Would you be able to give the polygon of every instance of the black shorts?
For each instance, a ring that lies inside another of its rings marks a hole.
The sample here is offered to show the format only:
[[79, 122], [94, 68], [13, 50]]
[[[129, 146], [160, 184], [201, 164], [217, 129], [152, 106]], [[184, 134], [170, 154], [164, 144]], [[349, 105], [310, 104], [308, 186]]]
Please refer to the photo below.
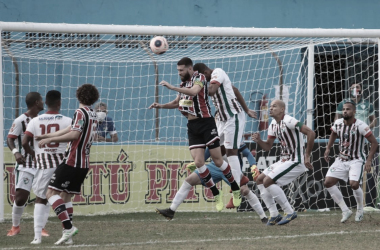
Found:
[[219, 142], [219, 138], [215, 121], [213, 117], [208, 118], [200, 118], [192, 120], [189, 120], [187, 125], [188, 129], [189, 149], [200, 148], [205, 148], [206, 146], [210, 149], [216, 148], [220, 146]]
[[86, 177], [88, 170], [88, 168], [79, 168], [70, 166], [63, 163], [58, 166], [50, 180], [48, 188], [58, 191], [63, 191], [70, 194], [81, 194], [81, 186], [83, 182]]

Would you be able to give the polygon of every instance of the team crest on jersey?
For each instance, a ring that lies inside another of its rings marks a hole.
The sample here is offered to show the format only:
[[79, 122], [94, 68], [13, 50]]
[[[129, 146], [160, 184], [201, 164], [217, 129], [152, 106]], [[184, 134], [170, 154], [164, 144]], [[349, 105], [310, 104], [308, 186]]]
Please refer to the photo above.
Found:
[[346, 133], [343, 134], [345, 135], [343, 135], [345, 139], [346, 139], [350, 136]]
[[356, 134], [356, 130], [351, 130], [351, 134], [354, 135]]
[[23, 180], [24, 184], [26, 184], [27, 185], [30, 181], [28, 177], [24, 177]]
[[15, 127], [15, 123], [13, 123], [11, 128], [10, 129], [10, 133], [12, 133], [13, 132]]
[[67, 188], [70, 183], [70, 181], [66, 181], [66, 182], [61, 184], [61, 185], [63, 188]]

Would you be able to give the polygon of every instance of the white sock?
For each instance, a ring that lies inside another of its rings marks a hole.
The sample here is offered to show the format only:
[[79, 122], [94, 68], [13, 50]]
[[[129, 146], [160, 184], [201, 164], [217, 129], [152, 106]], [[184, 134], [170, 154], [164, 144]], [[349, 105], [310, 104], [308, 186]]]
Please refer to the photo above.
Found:
[[224, 155], [223, 156], [223, 160], [226, 162], [228, 162], [228, 159], [226, 154]]
[[341, 192], [336, 185], [333, 186], [329, 188], [326, 188], [330, 194], [332, 198], [338, 205], [341, 208], [342, 212], [345, 212], [349, 210], [349, 209], [345, 203], [343, 197], [342, 193]]
[[227, 168], [228, 164], [226, 161], [223, 161], [223, 164], [219, 167], [221, 171], [223, 171]]
[[17, 206], [15, 202], [14, 203], [12, 209], [12, 222], [14, 227], [16, 227], [20, 225], [20, 221], [24, 210], [25, 206]]
[[270, 193], [276, 202], [281, 206], [283, 210], [286, 214], [290, 214], [294, 212], [294, 211], [291, 206], [285, 195], [284, 191], [276, 184], [273, 184], [268, 187], [267, 188], [267, 189]]
[[234, 178], [238, 185], [240, 186], [241, 174], [242, 174], [240, 166], [240, 164], [238, 156], [230, 156], [226, 158], [228, 158], [228, 162], [231, 168], [231, 171]]
[[176, 194], [170, 207], [170, 209], [175, 212], [178, 207], [186, 198], [189, 192], [192, 187], [188, 182], [184, 181], [182, 185]]
[[43, 227], [41, 228], [45, 228], [46, 224], [47, 223], [50, 212], [51, 205], [47, 202], [47, 203], [44, 208], [45, 210], [44, 214]]
[[263, 217], [267, 217], [266, 216], [259, 200], [255, 194], [251, 191], [249, 191], [249, 192], [245, 197], [250, 205], [260, 217], [260, 219], [265, 218]]
[[41, 239], [41, 232], [43, 227], [45, 216], [46, 218], [45, 214], [46, 212], [45, 205], [40, 203], [36, 203], [34, 209], [34, 227], [35, 239]]
[[256, 185], [260, 191], [260, 195], [270, 213], [271, 218], [272, 217], [276, 217], [279, 213], [276, 206], [275, 202], [272, 196], [269, 192], [264, 186], [263, 184]]
[[357, 210], [359, 210], [363, 211], [363, 206], [364, 208], [363, 201], [363, 191], [360, 186], [357, 190], [353, 190], [353, 193], [357, 202]]

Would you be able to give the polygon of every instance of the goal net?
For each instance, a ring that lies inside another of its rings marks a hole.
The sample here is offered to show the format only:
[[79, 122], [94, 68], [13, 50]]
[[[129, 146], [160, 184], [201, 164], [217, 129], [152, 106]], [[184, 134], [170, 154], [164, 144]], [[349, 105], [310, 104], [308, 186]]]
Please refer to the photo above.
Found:
[[[263, 152], [250, 138], [250, 134], [260, 131], [262, 139], [267, 137], [268, 110], [264, 104], [275, 99], [283, 99], [287, 106], [287, 113], [305, 123], [316, 132], [312, 161], [315, 171], [309, 171], [284, 188], [291, 203], [297, 210], [338, 208], [322, 185], [329, 165], [322, 159], [339, 102], [349, 97], [349, 89], [352, 83], [362, 83], [363, 99], [374, 107], [374, 117], [378, 116], [379, 103], [378, 94], [378, 40], [371, 35], [360, 38], [333, 32], [337, 37], [316, 35], [312, 38], [313, 30], [297, 31], [293, 36], [292, 31], [265, 33], [249, 29], [244, 33], [236, 35], [234, 28], [214, 28], [152, 27], [89, 25], [18, 24], [0, 23], [1, 35], [1, 74], [3, 106], [2, 134], [3, 138], [3, 201], [4, 217], [10, 219], [15, 190], [14, 157], [6, 145], [6, 137], [14, 119], [26, 111], [25, 97], [28, 92], [37, 91], [44, 97], [47, 91], [54, 89], [62, 92], [61, 114], [71, 117], [78, 105], [75, 95], [77, 87], [87, 82], [93, 84], [100, 90], [100, 101], [107, 104], [108, 116], [113, 120], [118, 136], [118, 142], [95, 142], [91, 149], [91, 167], [82, 189], [82, 194], [72, 198], [76, 214], [93, 214], [153, 211], [157, 207], [168, 207], [184, 179], [190, 174], [185, 167], [192, 160], [188, 149], [186, 119], [176, 110], [159, 110], [147, 109], [153, 102], [166, 103], [176, 98], [176, 93], [158, 85], [162, 79], [176, 86], [181, 82], [176, 69], [176, 62], [187, 55], [194, 63], [203, 62], [211, 68], [221, 68], [225, 70], [234, 85], [239, 89], [249, 108], [255, 110], [261, 118], [255, 119], [247, 118], [244, 141], [250, 150], [256, 150], [256, 162], [261, 171], [277, 160], [280, 152], [278, 142], [270, 152]], [[191, 191], [178, 211], [216, 211], [211, 191], [199, 185]], [[365, 205], [375, 207], [378, 202], [378, 159], [373, 160], [373, 172], [364, 174]], [[149, 48], [149, 41], [155, 35], [164, 35], [169, 43], [169, 50], [163, 55], [153, 54]], [[350, 188], [343, 182], [339, 184], [347, 204], [354, 208], [356, 204]], [[256, 186], [249, 172], [249, 165], [245, 157], [242, 170], [250, 179], [249, 187], [260, 197]], [[224, 182], [218, 185], [224, 191], [225, 204], [230, 199], [229, 188]], [[247, 202], [243, 202], [239, 210], [252, 210]], [[377, 138], [379, 133], [377, 124], [372, 130]], [[32, 216], [32, 205], [25, 210]], [[338, 154], [337, 144], [333, 150], [334, 156]], [[28, 202], [33, 203], [33, 192]]]

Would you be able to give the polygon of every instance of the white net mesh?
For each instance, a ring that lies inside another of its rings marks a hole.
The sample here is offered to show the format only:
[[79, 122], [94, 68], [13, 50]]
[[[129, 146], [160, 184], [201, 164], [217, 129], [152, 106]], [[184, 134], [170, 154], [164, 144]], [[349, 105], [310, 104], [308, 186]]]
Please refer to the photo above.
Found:
[[[177, 110], [162, 110], [156, 111], [147, 109], [152, 102], [166, 103], [176, 98], [176, 92], [157, 86], [158, 81], [165, 80], [177, 86], [180, 82], [176, 68], [177, 61], [186, 55], [196, 63], [202, 62], [213, 68], [221, 68], [225, 70], [232, 82], [241, 92], [249, 108], [260, 112], [260, 102], [265, 95], [270, 100], [282, 97], [287, 104], [287, 113], [302, 121], [306, 122], [307, 96], [308, 45], [313, 44], [315, 49], [314, 121], [313, 126], [317, 134], [313, 155], [314, 172], [310, 172], [302, 176], [286, 189], [294, 207], [301, 209], [316, 209], [336, 206], [323, 188], [323, 181], [328, 165], [322, 158], [338, 103], [347, 97], [347, 90], [353, 81], [361, 81], [363, 85], [363, 95], [378, 111], [378, 67], [377, 46], [371, 40], [363, 39], [354, 41], [346, 38], [316, 38], [240, 37], [168, 36], [169, 50], [163, 55], [152, 54], [147, 46], [153, 36], [85, 34], [76, 34], [21, 32], [2, 32], [2, 75], [4, 99], [4, 134], [5, 138], [14, 118], [26, 111], [25, 96], [29, 91], [39, 91], [43, 97], [48, 90], [55, 89], [62, 92], [62, 114], [71, 117], [78, 105], [75, 95], [76, 88], [84, 83], [91, 83], [97, 86], [100, 92], [100, 100], [108, 105], [108, 115], [114, 122], [119, 140], [114, 143], [94, 143], [91, 153], [91, 170], [85, 182], [82, 195], [74, 197], [74, 205], [90, 205], [77, 207], [76, 213], [98, 213], [152, 211], [157, 206], [169, 206], [187, 173], [185, 166], [191, 159], [187, 146], [186, 120]], [[214, 210], [212, 194], [201, 186], [191, 192], [180, 209], [198, 211]], [[14, 194], [13, 157], [6, 147], [5, 152], [5, 216], [10, 217]], [[246, 137], [246, 143], [251, 149], [256, 148], [258, 165], [261, 170], [276, 160], [279, 150], [277, 144], [270, 153], [264, 152]], [[377, 162], [373, 174], [367, 176], [373, 181], [366, 190], [370, 197], [368, 205], [377, 203]], [[245, 130], [247, 135], [262, 129], [261, 138], [267, 137], [264, 122], [248, 118]], [[344, 194], [352, 207], [356, 204], [351, 192], [347, 193], [344, 185]], [[244, 202], [241, 209], [250, 209]], [[242, 171], [248, 171], [246, 162]], [[249, 185], [259, 194], [254, 185]], [[377, 136], [377, 126], [374, 131]]]

